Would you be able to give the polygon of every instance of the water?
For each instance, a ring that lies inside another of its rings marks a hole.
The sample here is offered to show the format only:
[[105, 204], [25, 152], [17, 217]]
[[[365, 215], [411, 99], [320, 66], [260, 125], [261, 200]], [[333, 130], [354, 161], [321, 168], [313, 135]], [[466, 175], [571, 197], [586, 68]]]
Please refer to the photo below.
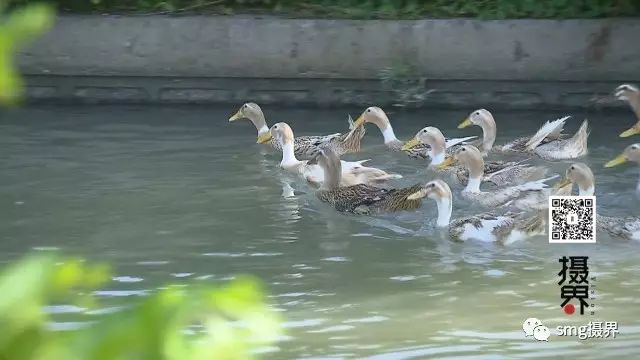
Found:
[[[640, 265], [637, 254], [640, 244], [601, 236], [597, 245], [567, 246], [549, 244], [541, 237], [507, 247], [478, 243], [451, 243], [431, 229], [436, 205], [428, 201], [419, 211], [366, 218], [339, 214], [317, 201], [309, 189], [277, 168], [279, 157], [255, 143], [255, 130], [249, 122], [227, 123], [235, 108], [168, 108], [86, 107], [82, 108], [32, 108], [0, 114], [0, 217], [0, 261], [8, 262], [33, 249], [41, 251], [59, 250], [114, 264], [114, 280], [98, 292], [104, 308], [87, 314], [85, 309], [57, 304], [46, 310], [56, 314], [53, 329], [73, 328], [103, 312], [112, 311], [168, 282], [224, 282], [240, 272], [258, 275], [268, 286], [271, 303], [286, 317], [286, 339], [264, 352], [265, 358], [337, 359], [348, 358], [391, 359], [449, 358], [454, 359], [566, 358], [600, 359], [604, 355], [632, 359], [640, 355]], [[586, 114], [592, 122], [591, 153], [586, 160], [595, 171], [600, 212], [639, 215], [634, 191], [639, 171], [634, 165], [605, 170], [601, 165], [633, 141], [618, 139], [617, 134], [634, 122], [631, 112], [578, 114], [566, 127], [572, 133]], [[563, 255], [590, 255], [591, 272], [597, 276], [596, 316], [563, 315], [559, 306], [558, 257]], [[276, 109], [265, 108], [269, 122], [288, 121], [298, 134], [327, 133], [345, 129], [347, 110], [357, 117], [359, 109], [340, 109], [331, 111]], [[456, 111], [389, 112], [398, 137], [407, 138], [426, 125], [439, 126], [447, 136], [479, 135], [478, 128], [459, 130], [455, 127], [471, 109]], [[350, 155], [348, 159], [372, 158], [372, 164], [404, 175], [398, 186], [428, 179], [421, 162], [384, 150], [378, 129], [368, 125], [363, 153]], [[565, 115], [557, 112], [495, 113], [499, 128], [498, 144], [519, 135], [532, 133], [542, 121]], [[554, 336], [556, 325], [585, 325], [590, 321], [619, 321], [619, 338], [582, 340]], [[523, 337], [522, 322], [529, 317], [538, 317], [553, 331], [549, 343], [541, 343]], [[474, 211], [454, 203], [454, 218]], [[282, 197], [287, 182], [297, 192], [295, 197]], [[566, 161], [550, 164], [556, 171], [565, 169]]]

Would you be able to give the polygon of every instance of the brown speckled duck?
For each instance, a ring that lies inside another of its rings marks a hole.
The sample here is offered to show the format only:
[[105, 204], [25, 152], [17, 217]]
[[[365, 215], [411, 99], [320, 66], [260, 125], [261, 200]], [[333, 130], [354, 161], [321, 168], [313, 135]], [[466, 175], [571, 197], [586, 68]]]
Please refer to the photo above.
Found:
[[418, 184], [407, 188], [395, 189], [385, 189], [362, 184], [344, 187], [340, 187], [341, 175], [341, 161], [332, 149], [321, 149], [315, 158], [309, 160], [310, 164], [319, 164], [324, 172], [324, 181], [322, 185], [316, 192], [316, 196], [322, 201], [329, 204], [339, 211], [360, 214], [367, 214], [418, 209], [421, 205], [421, 198], [416, 194], [422, 189], [422, 185]]

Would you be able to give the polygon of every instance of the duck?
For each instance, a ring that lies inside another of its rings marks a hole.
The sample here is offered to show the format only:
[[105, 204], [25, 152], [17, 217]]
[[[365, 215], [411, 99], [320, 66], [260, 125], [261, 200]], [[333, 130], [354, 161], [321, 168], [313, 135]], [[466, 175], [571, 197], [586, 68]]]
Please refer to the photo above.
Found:
[[[601, 215], [596, 212], [596, 226], [598, 230], [607, 232], [610, 236], [630, 240], [640, 240], [640, 218], [636, 217], [612, 217]], [[595, 177], [590, 167], [583, 163], [574, 163], [569, 166], [566, 171], [565, 176], [560, 182], [558, 186], [561, 187], [567, 185], [572, 187], [575, 183], [578, 188], [578, 196], [593, 196], [595, 193]]]
[[539, 192], [547, 188], [546, 181], [558, 177], [556, 176], [528, 182], [522, 184], [513, 186], [505, 187], [490, 191], [483, 191], [480, 188], [484, 174], [484, 161], [481, 153], [479, 149], [472, 145], [462, 145], [452, 156], [448, 156], [443, 163], [437, 167], [444, 169], [451, 167], [455, 164], [459, 164], [469, 172], [469, 179], [467, 184], [461, 193], [463, 198], [486, 207], [496, 207], [505, 206], [514, 199], [527, 195], [533, 192]]
[[341, 186], [342, 163], [336, 153], [330, 148], [325, 148], [320, 150], [316, 156], [308, 162], [312, 164], [317, 164], [324, 170], [324, 181], [316, 191], [316, 195], [319, 200], [332, 206], [336, 211], [363, 215], [367, 215], [384, 212], [393, 212], [418, 209], [421, 205], [423, 200], [415, 194], [422, 190], [422, 184], [417, 184], [406, 188], [392, 189], [381, 188], [365, 184], [360, 184], [349, 186]]
[[[350, 115], [349, 117], [350, 131], [346, 133], [338, 133], [320, 136], [305, 136], [294, 138], [294, 153], [298, 158], [307, 160], [313, 157], [319, 148], [330, 147], [340, 155], [351, 153], [359, 152], [361, 147], [361, 140], [365, 133], [364, 127], [355, 127]], [[259, 137], [266, 134], [270, 134], [270, 128], [267, 126], [264, 114], [258, 104], [249, 102], [242, 105], [236, 113], [227, 120], [231, 122], [243, 119], [247, 119], [251, 121], [257, 129]], [[268, 143], [277, 151], [281, 151], [280, 144], [273, 139], [269, 139]]]
[[534, 154], [545, 160], [560, 160], [573, 159], [585, 156], [588, 153], [587, 142], [589, 134], [588, 129], [588, 120], [585, 119], [576, 133], [570, 138], [564, 140], [562, 132], [565, 123], [569, 116], [562, 117], [553, 121], [547, 121], [532, 137], [524, 137], [518, 138], [502, 146], [495, 146], [494, 143], [496, 139], [496, 124], [493, 115], [487, 109], [479, 109], [470, 113], [468, 117], [458, 125], [460, 129], [475, 125], [481, 127], [483, 132], [482, 140], [478, 145], [485, 156], [491, 151], [506, 152], [530, 153]]
[[[429, 126], [418, 131], [414, 137], [403, 145], [402, 150], [408, 150], [418, 145], [423, 144], [428, 145], [427, 154], [431, 160], [429, 167], [433, 170], [440, 173], [450, 173], [455, 181], [463, 185], [467, 185], [469, 173], [467, 169], [462, 166], [454, 166], [444, 169], [437, 168], [445, 161], [447, 155], [452, 155], [460, 145], [452, 146], [447, 144], [444, 136], [438, 128]], [[544, 175], [546, 168], [530, 166], [517, 162], [491, 161], [485, 161], [483, 181], [490, 182], [497, 186], [505, 186], [511, 184], [521, 183], [523, 180], [535, 175]]]
[[[427, 144], [416, 144], [410, 148], [403, 150], [404, 143], [397, 138], [392, 127], [389, 119], [385, 112], [379, 107], [372, 106], [367, 108], [356, 120], [354, 126], [357, 127], [363, 127], [367, 123], [373, 123], [378, 127], [384, 138], [384, 143], [389, 150], [394, 151], [404, 151], [409, 157], [419, 159], [428, 159], [429, 157], [428, 153], [429, 147]], [[447, 148], [464, 142], [476, 138], [476, 136], [472, 136], [470, 137], [451, 139], [447, 139], [446, 142]]]
[[[570, 185], [570, 189], [572, 188], [574, 184], [578, 186], [578, 196], [593, 196], [595, 192], [595, 177], [590, 167], [584, 163], [573, 163], [566, 169], [564, 177], [553, 187], [560, 189]], [[571, 194], [571, 190], [569, 194]]]
[[440, 179], [435, 179], [424, 185], [423, 189], [409, 196], [409, 198], [426, 198], [435, 200], [437, 207], [437, 213], [436, 228], [447, 229], [450, 239], [458, 241], [467, 241], [472, 240], [486, 242], [492, 242], [507, 245], [533, 236], [546, 234], [546, 219], [541, 211], [533, 215], [523, 212], [517, 212], [513, 211], [502, 214], [497, 214], [493, 212], [484, 213], [462, 218], [451, 220], [453, 205], [452, 193], [448, 184]]
[[[541, 210], [549, 208], [549, 196], [571, 196], [574, 182], [578, 184], [580, 191], [580, 195], [593, 195], [593, 181], [588, 181], [589, 173], [593, 180], [593, 174], [588, 166], [583, 163], [574, 163], [567, 169], [563, 178], [550, 188], [546, 188], [541, 191], [522, 198], [516, 199], [506, 205], [523, 210], [530, 210], [534, 209]], [[574, 179], [571, 181], [567, 179]]]
[[614, 96], [619, 100], [627, 102], [635, 114], [637, 121], [632, 127], [626, 130], [619, 135], [621, 137], [629, 137], [635, 135], [640, 134], [640, 89], [634, 85], [628, 84], [622, 84], [615, 89]]
[[[640, 143], [638, 143], [627, 146], [623, 152], [619, 155], [605, 164], [605, 167], [608, 168], [614, 167], [629, 161], [634, 163], [640, 164]], [[640, 181], [639, 181], [636, 188], [636, 192], [640, 193]]]
[[[299, 175], [305, 179], [310, 183], [317, 186], [324, 181], [324, 174], [320, 166], [311, 164], [307, 160], [301, 161], [296, 158], [294, 147], [295, 139], [293, 131], [287, 123], [281, 122], [272, 126], [268, 133], [264, 133], [258, 137], [257, 143], [266, 143], [272, 140], [276, 141], [282, 152], [282, 158], [280, 167], [292, 173]], [[398, 174], [390, 174], [378, 168], [363, 166], [363, 164], [370, 160], [361, 160], [352, 162], [342, 161], [341, 185], [346, 186], [359, 184], [380, 183], [393, 179], [398, 179], [403, 177]]]

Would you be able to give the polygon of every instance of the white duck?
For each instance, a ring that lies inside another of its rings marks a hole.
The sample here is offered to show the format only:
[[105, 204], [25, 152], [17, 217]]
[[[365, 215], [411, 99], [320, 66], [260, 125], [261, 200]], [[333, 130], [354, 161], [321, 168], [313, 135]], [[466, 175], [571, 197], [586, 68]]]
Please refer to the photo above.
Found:
[[494, 146], [496, 135], [496, 123], [491, 113], [485, 109], [478, 109], [470, 114], [457, 128], [463, 128], [474, 125], [481, 127], [483, 132], [483, 137], [480, 146], [484, 154], [493, 151], [531, 153], [535, 154], [544, 159], [549, 160], [571, 159], [581, 157], [586, 155], [588, 151], [587, 142], [589, 134], [588, 129], [588, 121], [584, 120], [578, 131], [570, 138], [564, 140], [562, 132], [565, 123], [569, 115], [553, 121], [547, 121], [532, 137], [522, 137], [502, 146]]
[[545, 216], [540, 213], [533, 216], [523, 212], [511, 212], [502, 214], [486, 213], [458, 219], [451, 220], [453, 204], [451, 189], [444, 181], [437, 179], [426, 184], [422, 190], [409, 197], [409, 199], [425, 197], [435, 200], [438, 213], [436, 227], [447, 228], [451, 239], [463, 241], [474, 240], [486, 242], [496, 242], [506, 245], [532, 236], [545, 234], [546, 230]]
[[[320, 148], [331, 147], [339, 156], [347, 153], [360, 152], [361, 140], [365, 133], [365, 128], [355, 128], [350, 116], [348, 117], [350, 131], [346, 133], [337, 133], [328, 135], [314, 136], [302, 136], [294, 139], [294, 153], [299, 157], [303, 159], [309, 159], [313, 157]], [[266, 123], [264, 114], [258, 104], [252, 102], [243, 104], [237, 112], [233, 116], [229, 118], [229, 122], [233, 122], [242, 119], [248, 119], [253, 123], [258, 133], [258, 137], [270, 135], [269, 128]], [[276, 151], [281, 151], [280, 144], [276, 141], [272, 139], [267, 141]]]
[[445, 169], [453, 165], [457, 162], [469, 172], [469, 180], [466, 186], [461, 193], [464, 198], [486, 207], [497, 207], [506, 205], [515, 199], [525, 195], [532, 196], [532, 193], [540, 192], [548, 186], [544, 182], [557, 177], [556, 176], [534, 181], [530, 181], [520, 185], [500, 188], [492, 191], [482, 191], [480, 188], [484, 174], [484, 161], [481, 153], [474, 145], [464, 145], [457, 149], [453, 156], [449, 156], [439, 167]]
[[[437, 167], [445, 161], [446, 155], [452, 155], [459, 147], [451, 141], [447, 143], [443, 134], [437, 127], [425, 127], [416, 133], [413, 139], [409, 140], [402, 148], [402, 150], [408, 150], [419, 144], [428, 144], [427, 153], [431, 160], [429, 167], [436, 172], [452, 174], [453, 179], [462, 185], [467, 185], [469, 174], [468, 170], [462, 166], [454, 166], [444, 169]], [[488, 161], [484, 161], [484, 168], [483, 181], [490, 182], [498, 186], [503, 186], [511, 184], [518, 184], [526, 181], [534, 176], [540, 177], [546, 173], [546, 169], [542, 167], [536, 167], [527, 165], [520, 162]]]
[[[425, 159], [429, 158], [428, 149], [429, 151], [429, 145], [425, 144], [416, 144], [405, 150], [403, 147], [404, 143], [397, 138], [392, 127], [389, 119], [384, 111], [378, 107], [369, 107], [361, 114], [355, 122], [354, 127], [357, 128], [365, 125], [365, 123], [374, 123], [382, 133], [386, 147], [393, 151], [404, 151], [409, 157], [416, 158]], [[446, 139], [447, 148], [468, 140], [476, 138], [476, 136], [453, 139]]]
[[[308, 161], [301, 161], [296, 158], [294, 151], [294, 135], [292, 129], [288, 124], [281, 122], [272, 126], [268, 133], [264, 133], [258, 137], [257, 143], [268, 143], [272, 138], [276, 140], [282, 149], [282, 159], [280, 165], [282, 168], [292, 173], [297, 174], [313, 184], [320, 185], [324, 180], [324, 173], [322, 168], [316, 164], [308, 164]], [[353, 162], [341, 161], [342, 169], [341, 186], [349, 186], [359, 184], [371, 184], [384, 182], [393, 179], [401, 178], [403, 176], [396, 174], [390, 174], [377, 168], [363, 166], [362, 164], [369, 160], [362, 160]]]

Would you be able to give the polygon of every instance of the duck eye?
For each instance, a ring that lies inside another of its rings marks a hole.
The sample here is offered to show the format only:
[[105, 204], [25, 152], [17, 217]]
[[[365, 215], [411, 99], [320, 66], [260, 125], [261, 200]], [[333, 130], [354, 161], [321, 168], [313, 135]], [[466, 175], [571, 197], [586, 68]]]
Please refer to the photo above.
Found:
[[249, 107], [247, 106], [249, 105], [245, 104], [243, 105], [243, 109], [245, 109]]
[[460, 151], [464, 152], [465, 150], [466, 152], [466, 148], [461, 148]]
[[571, 166], [570, 169], [571, 170], [575, 170], [575, 166]]
[[422, 130], [423, 133], [427, 133], [427, 130], [425, 129]]
[[480, 115], [479, 111], [476, 111], [475, 114], [477, 116], [479, 116]]
[[367, 109], [366, 112], [369, 113], [371, 112], [371, 109]]

